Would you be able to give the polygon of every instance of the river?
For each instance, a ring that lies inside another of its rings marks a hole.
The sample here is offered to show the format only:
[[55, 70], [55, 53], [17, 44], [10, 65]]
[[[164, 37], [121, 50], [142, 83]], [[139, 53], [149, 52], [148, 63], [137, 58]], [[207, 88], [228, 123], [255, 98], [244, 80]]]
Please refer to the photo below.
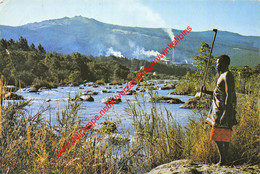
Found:
[[[112, 85], [106, 84], [98, 87], [88, 86], [82, 86], [84, 85], [73, 87], [69, 86], [65, 86], [47, 90], [42, 90], [37, 93], [30, 93], [23, 89], [18, 90], [16, 93], [23, 96], [26, 99], [32, 99], [32, 105], [27, 108], [30, 115], [34, 115], [38, 112], [40, 108], [49, 107], [43, 114], [44, 117], [51, 122], [52, 125], [57, 123], [56, 119], [56, 115], [57, 111], [61, 114], [61, 111], [65, 109], [68, 104], [69, 95], [72, 99], [75, 95], [88, 90], [99, 91], [99, 95], [93, 95], [94, 102], [90, 102], [86, 101], [82, 102], [81, 106], [80, 117], [83, 118], [83, 123], [86, 123], [99, 113], [99, 112], [105, 105], [101, 100], [105, 97], [112, 97], [116, 94], [121, 91], [126, 84], [120, 85]], [[117, 129], [130, 130], [131, 134], [133, 133], [132, 123], [132, 119], [124, 109], [128, 107], [127, 100], [133, 103], [137, 102], [134, 95], [123, 95], [121, 103], [113, 105], [113, 107], [97, 122], [99, 123], [106, 120], [116, 121], [120, 120], [121, 124]], [[179, 108], [182, 104], [157, 103], [157, 107], [162, 109], [167, 108], [172, 114], [175, 118], [181, 125], [185, 125], [190, 117], [193, 117], [195, 114], [192, 110], [188, 109], [183, 109]], [[159, 96], [169, 96], [178, 98], [185, 102], [192, 96], [184, 95], [170, 95], [169, 93], [173, 91], [173, 89], [169, 90], [157, 90]], [[147, 112], [149, 113], [151, 107], [151, 103], [147, 102], [149, 96], [147, 88], [145, 93], [144, 91], [144, 96], [139, 96], [137, 97], [141, 104], [145, 104]], [[155, 86], [160, 87], [164, 85], [166, 81], [149, 81], [155, 83], [154, 87]], [[113, 91], [115, 93], [100, 93], [101, 90]], [[105, 89], [108, 87], [113, 87], [110, 89]], [[49, 103], [45, 101], [50, 100]], [[132, 88], [135, 89], [136, 85]]]

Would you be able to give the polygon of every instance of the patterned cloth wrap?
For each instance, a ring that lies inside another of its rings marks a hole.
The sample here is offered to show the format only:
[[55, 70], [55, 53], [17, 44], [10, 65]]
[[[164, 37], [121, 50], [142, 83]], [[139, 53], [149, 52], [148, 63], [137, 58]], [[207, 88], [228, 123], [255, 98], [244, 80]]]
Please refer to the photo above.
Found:
[[210, 140], [216, 141], [229, 142], [230, 142], [231, 138], [231, 129], [227, 128], [215, 127], [213, 126], [211, 131]]

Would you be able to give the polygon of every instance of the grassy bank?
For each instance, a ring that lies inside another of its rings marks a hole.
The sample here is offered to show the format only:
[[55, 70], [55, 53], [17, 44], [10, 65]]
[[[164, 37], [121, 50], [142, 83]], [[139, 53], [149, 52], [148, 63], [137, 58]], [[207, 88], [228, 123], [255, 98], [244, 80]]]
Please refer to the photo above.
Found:
[[[29, 105], [31, 101], [10, 102], [2, 105], [0, 124], [1, 129], [0, 146], [1, 153], [0, 158], [1, 164], [0, 169], [1, 173], [144, 173], [159, 165], [178, 159], [192, 159], [199, 162], [210, 163], [218, 161], [217, 149], [214, 143], [209, 140], [210, 128], [204, 124], [206, 114], [202, 111], [199, 118], [191, 118], [184, 127], [177, 123], [171, 113], [156, 103], [152, 103], [151, 109], [147, 111], [146, 107], [138, 102], [135, 104], [129, 103], [125, 113], [132, 117], [133, 121], [133, 125], [136, 131], [132, 141], [123, 141], [124, 137], [115, 140], [111, 133], [104, 132], [98, 133], [94, 131], [89, 131], [79, 140], [74, 144], [59, 158], [54, 155], [71, 139], [75, 132], [82, 128], [80, 115], [81, 109], [79, 100], [68, 101], [67, 108], [62, 111], [57, 111], [57, 125], [52, 125], [41, 116], [49, 109], [47, 108], [39, 108], [39, 112], [33, 116], [25, 108]], [[260, 132], [259, 117], [259, 77], [253, 77], [245, 83], [247, 94], [238, 94], [237, 115], [238, 125], [233, 128], [232, 139], [230, 149], [230, 164], [240, 165], [241, 164], [259, 164], [259, 136]], [[4, 91], [4, 84], [1, 82], [0, 89]], [[149, 95], [155, 95], [153, 92]]]

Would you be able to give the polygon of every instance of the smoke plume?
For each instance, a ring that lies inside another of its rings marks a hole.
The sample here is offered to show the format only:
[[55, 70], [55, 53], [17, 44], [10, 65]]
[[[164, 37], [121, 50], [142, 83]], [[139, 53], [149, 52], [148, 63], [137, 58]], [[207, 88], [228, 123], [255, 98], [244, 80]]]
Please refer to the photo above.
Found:
[[158, 55], [156, 54], [161, 54], [157, 51], [151, 50], [145, 51], [145, 49], [143, 48], [137, 47], [135, 51], [133, 52], [133, 56], [137, 58], [150, 57], [152, 56], [155, 57]]
[[113, 55], [117, 57], [124, 57], [120, 51], [114, 51], [112, 47], [110, 47], [106, 53], [106, 56]]
[[[164, 28], [163, 30], [167, 33], [171, 40], [172, 42], [174, 39], [174, 35], [171, 28]], [[172, 56], [171, 61], [173, 64], [174, 60], [174, 47], [172, 50]]]

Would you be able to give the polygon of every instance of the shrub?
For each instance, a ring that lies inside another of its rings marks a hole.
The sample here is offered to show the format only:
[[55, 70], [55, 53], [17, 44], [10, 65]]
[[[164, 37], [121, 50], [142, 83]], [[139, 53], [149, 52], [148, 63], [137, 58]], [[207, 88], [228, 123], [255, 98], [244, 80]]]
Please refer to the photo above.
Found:
[[97, 80], [96, 83], [102, 85], [105, 83], [103, 80]]

